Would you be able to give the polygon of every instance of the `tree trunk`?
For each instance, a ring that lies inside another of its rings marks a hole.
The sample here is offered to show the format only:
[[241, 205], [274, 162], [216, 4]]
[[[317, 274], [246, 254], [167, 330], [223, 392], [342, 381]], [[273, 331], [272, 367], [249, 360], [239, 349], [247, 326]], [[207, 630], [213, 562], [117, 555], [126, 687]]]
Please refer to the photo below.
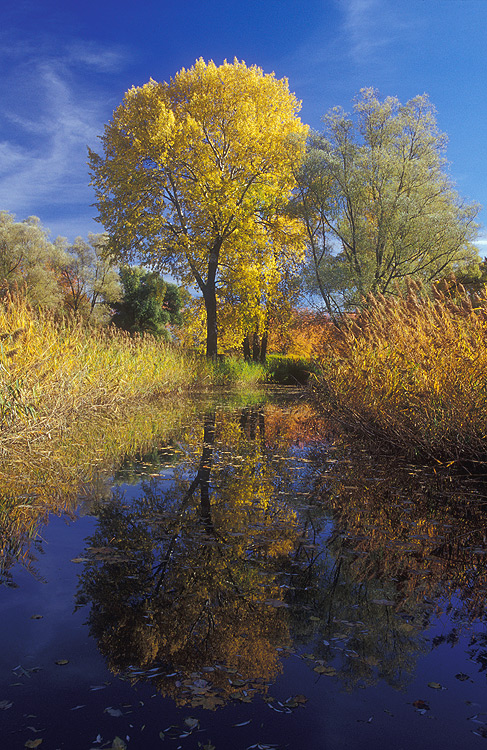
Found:
[[268, 329], [266, 329], [263, 335], [261, 340], [260, 359], [261, 364], [265, 364], [266, 358], [267, 349], [268, 341]]
[[247, 362], [251, 360], [251, 355], [250, 344], [249, 335], [247, 334], [243, 340], [243, 348], [244, 358]]
[[207, 321], [207, 331], [206, 354], [208, 358], [216, 359], [218, 352], [217, 312], [215, 288], [207, 290], [204, 297]]
[[253, 334], [252, 343], [252, 358], [254, 362], [259, 362], [260, 356], [260, 339], [256, 330]]
[[207, 319], [207, 339], [206, 356], [216, 360], [218, 353], [217, 311], [216, 294], [216, 278], [220, 251], [222, 243], [222, 237], [217, 237], [209, 253], [207, 282], [202, 289], [205, 303]]

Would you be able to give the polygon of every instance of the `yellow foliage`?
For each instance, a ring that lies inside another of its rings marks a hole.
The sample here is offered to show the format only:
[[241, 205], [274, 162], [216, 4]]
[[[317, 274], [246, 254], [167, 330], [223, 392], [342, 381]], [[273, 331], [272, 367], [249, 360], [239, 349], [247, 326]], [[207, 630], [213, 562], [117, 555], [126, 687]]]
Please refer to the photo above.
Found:
[[129, 261], [136, 254], [148, 263], [170, 272], [183, 283], [191, 285], [196, 282], [203, 295], [207, 312], [213, 308], [217, 286], [222, 300], [230, 289], [241, 283], [243, 296], [261, 296], [261, 286], [271, 286], [275, 257], [301, 251], [298, 225], [284, 216], [281, 210], [295, 184], [294, 170], [303, 158], [307, 129], [296, 116], [301, 106], [288, 88], [287, 80], [264, 74], [260, 68], [236, 61], [218, 66], [200, 59], [189, 70], [183, 69], [168, 83], [149, 82], [128, 92], [106, 128], [102, 139], [105, 151], [104, 158], [91, 152], [91, 165], [101, 220], [110, 235], [113, 252]]

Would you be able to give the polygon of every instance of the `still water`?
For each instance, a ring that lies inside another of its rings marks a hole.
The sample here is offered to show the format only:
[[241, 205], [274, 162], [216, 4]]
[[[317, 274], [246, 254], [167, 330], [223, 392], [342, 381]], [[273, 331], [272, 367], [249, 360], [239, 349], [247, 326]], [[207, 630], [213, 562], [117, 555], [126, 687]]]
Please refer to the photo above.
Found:
[[137, 452], [125, 455], [114, 468], [100, 467], [68, 513], [62, 501], [25, 528], [4, 521], [0, 598], [1, 616], [0, 747], [83, 750], [94, 748], [237, 750], [279, 748], [299, 750], [459, 748], [482, 747], [487, 735], [486, 488], [480, 478], [457, 478], [371, 455], [363, 445], [348, 441], [297, 395], [280, 393], [236, 405], [220, 400], [180, 407], [179, 418]]

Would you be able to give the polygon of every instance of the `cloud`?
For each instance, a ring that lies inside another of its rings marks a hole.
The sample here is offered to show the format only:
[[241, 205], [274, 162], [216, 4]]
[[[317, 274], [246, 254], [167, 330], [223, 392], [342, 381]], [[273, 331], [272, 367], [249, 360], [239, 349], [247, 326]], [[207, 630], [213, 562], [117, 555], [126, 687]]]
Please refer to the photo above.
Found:
[[127, 52], [121, 48], [101, 48], [98, 44], [88, 41], [77, 41], [67, 45], [67, 59], [70, 63], [78, 65], [91, 67], [98, 71], [106, 73], [115, 72], [123, 65], [127, 64]]
[[103, 125], [109, 115], [106, 91], [106, 75], [97, 78], [96, 73], [104, 74], [121, 66], [122, 54], [120, 48], [108, 49], [89, 43], [72, 42], [57, 54], [49, 53], [44, 47], [34, 50], [21, 45], [24, 56], [20, 56], [20, 46], [14, 56], [16, 63], [4, 66], [6, 71], [0, 82], [0, 96], [2, 100], [2, 111], [0, 117], [0, 207], [16, 214], [19, 219], [31, 214], [39, 215], [43, 223], [52, 222], [49, 216], [82, 214], [81, 205], [86, 209], [93, 201], [93, 194], [88, 184], [87, 145], [95, 146]]
[[353, 62], [361, 64], [370, 64], [371, 60], [376, 57], [378, 53], [383, 54], [385, 48], [390, 46], [407, 32], [412, 30], [413, 25], [405, 20], [404, 16], [399, 13], [397, 4], [384, 2], [384, 0], [336, 0], [343, 13], [343, 31], [346, 38], [348, 52]]

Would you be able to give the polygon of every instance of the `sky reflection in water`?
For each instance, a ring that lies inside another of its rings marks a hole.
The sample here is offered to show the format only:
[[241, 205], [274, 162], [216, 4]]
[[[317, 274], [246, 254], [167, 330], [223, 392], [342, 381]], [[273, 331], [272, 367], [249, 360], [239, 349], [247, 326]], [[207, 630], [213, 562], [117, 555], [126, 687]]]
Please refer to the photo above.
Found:
[[153, 748], [163, 741], [176, 748], [247, 748], [256, 745], [288, 748], [394, 747], [475, 746], [487, 732], [484, 671], [487, 666], [487, 635], [485, 628], [486, 555], [483, 484], [372, 458], [367, 451], [336, 436], [304, 401], [280, 404], [269, 402], [236, 408], [207, 405], [180, 426], [171, 428], [143, 453], [126, 457], [110, 481], [111, 495], [101, 473], [97, 480], [98, 497], [85, 502], [72, 523], [54, 515], [48, 524], [36, 529], [37, 541], [21, 533], [4, 538], [3, 643], [0, 705], [4, 742], [13, 749], [42, 738], [42, 748], [117, 747], [116, 736], [130, 748]]

